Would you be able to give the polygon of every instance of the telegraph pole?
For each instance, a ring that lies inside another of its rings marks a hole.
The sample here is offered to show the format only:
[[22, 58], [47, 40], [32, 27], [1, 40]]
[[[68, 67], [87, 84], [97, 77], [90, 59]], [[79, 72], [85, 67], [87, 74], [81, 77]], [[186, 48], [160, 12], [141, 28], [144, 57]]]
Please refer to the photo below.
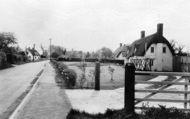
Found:
[[49, 57], [51, 61], [51, 43], [52, 39], [50, 37], [49, 41], [50, 39], [50, 47], [49, 45], [50, 49], [50, 57]]

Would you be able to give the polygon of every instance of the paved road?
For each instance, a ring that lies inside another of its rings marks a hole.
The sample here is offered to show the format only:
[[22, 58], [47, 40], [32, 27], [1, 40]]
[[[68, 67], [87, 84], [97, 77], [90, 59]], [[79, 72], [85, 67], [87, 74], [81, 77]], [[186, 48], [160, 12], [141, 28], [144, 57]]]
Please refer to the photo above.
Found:
[[42, 61], [44, 62], [29, 63], [21, 65], [15, 66], [15, 67], [3, 70], [0, 70], [0, 117], [14, 102], [27, 88], [30, 84], [30, 83], [36, 76], [44, 67], [44, 64], [48, 61]]

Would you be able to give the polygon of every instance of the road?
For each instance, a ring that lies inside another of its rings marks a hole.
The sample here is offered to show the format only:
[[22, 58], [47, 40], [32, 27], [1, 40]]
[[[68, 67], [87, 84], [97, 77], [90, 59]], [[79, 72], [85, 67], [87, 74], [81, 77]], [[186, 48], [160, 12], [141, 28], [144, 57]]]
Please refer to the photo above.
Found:
[[30, 84], [31, 82], [36, 76], [44, 67], [44, 64], [48, 62], [47, 61], [43, 61], [41, 62], [29, 63], [21, 65], [18, 65], [12, 68], [9, 68], [4, 70], [0, 70], [0, 118], [4, 112], [7, 111], [10, 106], [13, 105], [14, 101], [25, 91]]

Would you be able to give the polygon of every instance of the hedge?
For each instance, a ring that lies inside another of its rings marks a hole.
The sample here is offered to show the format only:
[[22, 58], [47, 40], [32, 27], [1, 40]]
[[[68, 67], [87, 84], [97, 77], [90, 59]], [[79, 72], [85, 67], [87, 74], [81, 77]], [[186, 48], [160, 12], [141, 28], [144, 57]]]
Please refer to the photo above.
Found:
[[67, 88], [73, 88], [76, 84], [77, 75], [75, 71], [71, 69], [68, 69], [67, 65], [65, 65], [65, 64], [61, 62], [57, 62], [56, 60], [51, 60], [52, 63], [57, 73], [57, 75], [59, 75], [61, 77], [65, 84]]
[[5, 53], [4, 52], [0, 52], [0, 69], [5, 68], [7, 64], [7, 58]]
[[[103, 63], [113, 63], [117, 64], [124, 65], [124, 60], [109, 59], [101, 59], [100, 62]], [[75, 62], [79, 62], [83, 60], [80, 58], [69, 58], [65, 57], [67, 58], [61, 57], [60, 57], [55, 60], [60, 61], [64, 61]], [[96, 58], [88, 58], [84, 59], [86, 62], [93, 62], [100, 61]]]

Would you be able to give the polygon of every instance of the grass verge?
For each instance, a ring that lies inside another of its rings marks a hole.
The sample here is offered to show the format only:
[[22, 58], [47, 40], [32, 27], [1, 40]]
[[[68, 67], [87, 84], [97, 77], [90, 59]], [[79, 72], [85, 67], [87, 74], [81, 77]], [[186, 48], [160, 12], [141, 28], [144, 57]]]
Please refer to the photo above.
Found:
[[159, 108], [151, 107], [146, 110], [141, 110], [141, 113], [137, 114], [127, 114], [125, 110], [124, 109], [118, 110], [108, 110], [103, 114], [90, 114], [85, 112], [81, 112], [77, 110], [72, 109], [68, 114], [67, 117], [67, 119], [190, 119], [190, 112], [186, 112], [179, 110], [176, 108], [166, 108], [165, 106], [161, 106], [160, 104]]

